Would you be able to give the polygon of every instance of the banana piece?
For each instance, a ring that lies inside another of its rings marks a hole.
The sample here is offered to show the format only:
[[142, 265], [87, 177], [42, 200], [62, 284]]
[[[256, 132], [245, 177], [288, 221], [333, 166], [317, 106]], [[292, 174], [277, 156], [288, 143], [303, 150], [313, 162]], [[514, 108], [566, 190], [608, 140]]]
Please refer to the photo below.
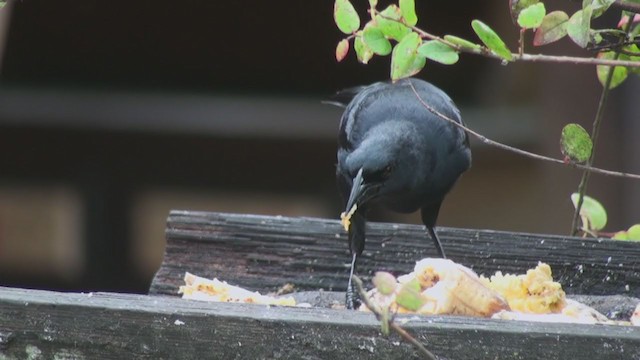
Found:
[[428, 258], [418, 262], [413, 271], [423, 290], [422, 294], [428, 299], [427, 303], [417, 312], [423, 314], [446, 314], [489, 317], [499, 311], [509, 309], [507, 302], [496, 292], [483, 285], [476, 274], [470, 269], [446, 259]]

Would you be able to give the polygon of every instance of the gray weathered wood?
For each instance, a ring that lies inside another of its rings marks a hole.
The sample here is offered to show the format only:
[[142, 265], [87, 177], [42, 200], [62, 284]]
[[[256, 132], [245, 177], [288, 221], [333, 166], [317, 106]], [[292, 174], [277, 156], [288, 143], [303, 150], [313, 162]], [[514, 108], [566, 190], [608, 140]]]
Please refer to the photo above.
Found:
[[[286, 283], [293, 283], [299, 290], [343, 290], [346, 286], [349, 259], [346, 234], [337, 221], [311, 218], [295, 218], [182, 211], [172, 211], [168, 219], [166, 232], [167, 244], [165, 259], [151, 286], [150, 293], [174, 295], [186, 270], [207, 277], [215, 277], [256, 290], [265, 291], [274, 290]], [[521, 273], [543, 261], [551, 265], [555, 276], [569, 294], [621, 294], [640, 297], [640, 243], [597, 239], [478, 230], [439, 228], [438, 232], [448, 255], [451, 259], [472, 268], [481, 274], [492, 274], [496, 271]], [[401, 224], [369, 223], [366, 247], [358, 268], [362, 276], [384, 268], [397, 274], [411, 271], [417, 259], [437, 255], [431, 241], [427, 239], [423, 226]]]
[[[417, 359], [414, 349], [394, 336], [387, 338], [379, 336], [379, 324], [371, 314], [351, 311], [314, 308], [291, 308], [244, 304], [210, 303], [185, 300], [173, 297], [105, 293], [85, 294], [29, 290], [0, 287], [0, 357], [4, 359], [226, 359]], [[539, 324], [515, 321], [503, 321], [446, 316], [442, 317], [404, 317], [407, 321], [403, 326], [442, 359], [640, 359], [640, 328], [615, 326], [590, 326], [571, 324]]]

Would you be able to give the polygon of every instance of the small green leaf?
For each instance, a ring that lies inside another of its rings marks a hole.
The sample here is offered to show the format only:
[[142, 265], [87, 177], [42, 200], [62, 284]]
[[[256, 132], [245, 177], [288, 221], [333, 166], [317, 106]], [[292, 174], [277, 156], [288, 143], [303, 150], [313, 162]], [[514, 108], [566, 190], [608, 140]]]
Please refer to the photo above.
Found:
[[620, 232], [616, 232], [612, 237], [612, 239], [617, 240], [629, 240], [629, 237], [627, 231], [618, 231]]
[[526, 8], [521, 11], [518, 17], [517, 21], [520, 27], [528, 29], [538, 28], [542, 23], [543, 19], [546, 15], [546, 11], [544, 3], [537, 3]]
[[397, 280], [391, 273], [385, 272], [380, 271], [375, 273], [374, 277], [372, 278], [372, 282], [380, 294], [385, 295], [390, 295], [394, 293], [397, 285]]
[[567, 29], [568, 34], [571, 39], [578, 45], [584, 49], [589, 43], [590, 27], [592, 10], [591, 6], [588, 6], [583, 9], [578, 11], [572, 15], [568, 22]]
[[628, 240], [639, 241], [640, 241], [640, 224], [636, 224], [632, 226], [627, 230]]
[[[627, 53], [627, 54], [620, 54], [619, 58], [622, 60], [626, 60], [638, 62], [640, 63], [640, 55], [637, 56], [628, 54], [632, 54], [640, 54], [640, 47], [634, 43], [623, 48]], [[640, 67], [627, 67], [628, 72], [633, 74], [640, 75]], [[636, 27], [640, 29], [640, 25]]]
[[511, 52], [507, 47], [503, 40], [498, 36], [496, 32], [492, 30], [489, 26], [482, 22], [478, 20], [472, 20], [472, 26], [475, 32], [482, 42], [492, 51], [497, 55], [502, 58], [509, 61], [512, 60], [512, 56]]
[[402, 17], [402, 11], [395, 5], [391, 5], [378, 14], [375, 18], [379, 28], [387, 38], [393, 39], [400, 42], [406, 35], [413, 31], [405, 25], [401, 23]]
[[616, 0], [587, 0], [583, 1], [583, 8], [589, 5], [591, 5], [592, 9], [593, 9], [592, 18], [596, 18], [602, 15], [615, 1]]
[[399, 291], [396, 297], [396, 303], [400, 306], [410, 311], [416, 311], [420, 309], [426, 302], [425, 298], [420, 292], [420, 286], [418, 280], [414, 278], [410, 281], [402, 286]]
[[[582, 207], [581, 208], [580, 213], [583, 223], [583, 227], [590, 231], [598, 231], [604, 228], [607, 222], [607, 213], [603, 206], [595, 199], [585, 195]], [[571, 198], [575, 208], [577, 206], [579, 198], [579, 193], [572, 193]]]
[[462, 38], [452, 35], [445, 35], [443, 39], [447, 41], [462, 48], [467, 49], [473, 51], [480, 51], [482, 47], [481, 45], [477, 44], [474, 43]]
[[415, 0], [399, 0], [399, 5], [403, 18], [408, 25], [413, 26], [417, 25], [417, 17], [415, 9]]
[[521, 11], [539, 2], [539, 0], [511, 0], [509, 1], [510, 7], [510, 11], [513, 22], [516, 23]]
[[554, 42], [562, 38], [567, 35], [567, 29], [569, 17], [564, 11], [553, 11], [544, 17], [541, 24], [536, 30], [533, 42], [534, 46], [540, 46]]
[[357, 58], [361, 63], [366, 64], [367, 64], [369, 60], [373, 57], [374, 53], [373, 52], [364, 42], [362, 38], [362, 36], [357, 36], [354, 41], [354, 48], [356, 52]]
[[420, 37], [417, 33], [413, 32], [404, 37], [394, 48], [392, 53], [391, 68], [391, 79], [394, 81], [403, 78], [409, 77], [419, 72], [424, 66], [426, 61], [424, 57], [418, 55], [417, 50], [422, 41]]
[[359, 29], [360, 25], [360, 19], [355, 9], [349, 0], [335, 0], [334, 7], [334, 19], [337, 26], [343, 33], [347, 34], [351, 34]]
[[381, 30], [372, 23], [368, 23], [365, 27], [363, 31], [363, 40], [368, 47], [377, 55], [385, 56], [391, 53], [392, 47], [390, 41], [386, 38]]
[[619, 231], [614, 234], [612, 238], [612, 239], [619, 240], [640, 241], [640, 224], [635, 224], [625, 231]]
[[[628, 68], [620, 66], [615, 66], [613, 72], [613, 74], [609, 88], [612, 89], [624, 82], [628, 75]], [[601, 65], [596, 66], [597, 75], [598, 79], [603, 87], [605, 86], [609, 73], [611, 66]], [[607, 59], [611, 60], [615, 59], [615, 52], [609, 51], [610, 52], [599, 53], [596, 58], [603, 59]]]
[[342, 39], [338, 44], [336, 48], [335, 55], [338, 62], [342, 61], [346, 56], [348, 54], [349, 46], [349, 41], [346, 39]]
[[572, 123], [565, 126], [562, 131], [560, 144], [562, 153], [576, 163], [584, 163], [590, 158], [593, 146], [592, 140], [586, 130], [578, 124]]
[[448, 65], [456, 63], [459, 59], [459, 56], [455, 49], [437, 40], [431, 40], [423, 43], [418, 49], [418, 54], [437, 62]]

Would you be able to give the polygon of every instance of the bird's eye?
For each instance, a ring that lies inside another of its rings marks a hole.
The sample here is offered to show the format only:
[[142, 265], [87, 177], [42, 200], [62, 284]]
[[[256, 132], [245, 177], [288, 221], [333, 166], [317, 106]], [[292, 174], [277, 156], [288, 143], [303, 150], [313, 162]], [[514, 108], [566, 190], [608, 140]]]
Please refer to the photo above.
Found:
[[384, 168], [382, 173], [384, 178], [388, 178], [390, 176], [393, 169], [391, 165], [389, 165]]
[[390, 176], [393, 170], [393, 165], [388, 165], [388, 166], [371, 171], [365, 172], [363, 175], [365, 181], [368, 182], [377, 183], [386, 181]]

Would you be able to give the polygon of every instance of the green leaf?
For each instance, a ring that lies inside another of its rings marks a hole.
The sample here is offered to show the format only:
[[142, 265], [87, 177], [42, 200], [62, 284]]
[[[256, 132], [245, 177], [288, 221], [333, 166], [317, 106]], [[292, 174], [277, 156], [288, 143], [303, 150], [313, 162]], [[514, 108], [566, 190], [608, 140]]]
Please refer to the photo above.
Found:
[[543, 19], [546, 15], [546, 11], [544, 3], [537, 3], [526, 8], [521, 11], [518, 17], [517, 21], [520, 27], [528, 29], [538, 28], [542, 23]]
[[403, 285], [401, 287], [396, 297], [396, 303], [400, 306], [410, 311], [416, 311], [420, 309], [426, 302], [425, 298], [420, 292], [420, 286], [418, 280], [415, 278]]
[[408, 25], [412, 26], [416, 26], [418, 20], [415, 9], [415, 0], [399, 0], [399, 5], [403, 18]]
[[[625, 47], [623, 49], [629, 53], [638, 54], [640, 54], [640, 48], [637, 44], [633, 44]], [[621, 60], [625, 60], [634, 61], [640, 63], [640, 55], [638, 56], [631, 55], [625, 54], [620, 54], [620, 58]], [[633, 74], [640, 75], [640, 67], [627, 67], [628, 72]], [[640, 28], [640, 26], [637, 27]]]
[[348, 53], [349, 47], [349, 41], [346, 39], [342, 39], [337, 45], [335, 52], [336, 60], [339, 62], [343, 60], [345, 58]]
[[417, 33], [413, 32], [404, 37], [394, 48], [392, 53], [391, 68], [391, 79], [394, 81], [403, 78], [409, 77], [419, 72], [424, 66], [426, 61], [424, 57], [418, 55], [417, 50], [422, 41], [420, 37]]
[[[585, 195], [582, 207], [581, 206], [580, 214], [583, 223], [583, 227], [590, 231], [598, 231], [604, 228], [607, 222], [607, 214], [604, 208], [597, 200]], [[572, 193], [571, 198], [575, 208], [577, 206], [579, 198], [579, 193]]]
[[390, 5], [376, 16], [375, 19], [379, 28], [387, 38], [393, 39], [400, 42], [406, 35], [413, 31], [405, 25], [401, 23], [402, 17], [402, 11], [395, 5]]
[[592, 18], [596, 18], [602, 15], [615, 1], [616, 0], [584, 0], [583, 3], [583, 8], [590, 5], [593, 9]]
[[447, 41], [462, 48], [474, 51], [480, 51], [482, 47], [481, 45], [477, 44], [474, 43], [462, 38], [452, 35], [445, 35], [443, 39]]
[[354, 48], [356, 52], [357, 58], [361, 63], [366, 64], [367, 64], [369, 60], [373, 57], [374, 53], [373, 52], [364, 42], [362, 38], [362, 36], [357, 36], [354, 41]]
[[391, 53], [392, 47], [390, 41], [386, 38], [381, 30], [370, 22], [370, 23], [366, 25], [363, 31], [363, 40], [366, 45], [376, 54], [383, 56], [385, 56]]
[[562, 153], [576, 163], [584, 163], [590, 158], [593, 146], [592, 140], [586, 130], [578, 124], [572, 123], [565, 126], [562, 131], [560, 144]]
[[632, 226], [627, 230], [627, 232], [628, 240], [639, 241], [640, 241], [640, 224], [636, 224]]
[[492, 51], [497, 55], [502, 58], [509, 61], [512, 60], [512, 56], [511, 52], [507, 47], [503, 40], [498, 36], [496, 32], [492, 30], [489, 26], [482, 22], [478, 20], [472, 20], [472, 26], [475, 32], [482, 42]]
[[629, 240], [629, 237], [627, 231], [618, 231], [620, 232], [616, 232], [612, 237], [612, 239], [617, 240]]
[[553, 11], [544, 17], [541, 24], [536, 30], [533, 42], [534, 46], [540, 46], [554, 42], [562, 38], [567, 35], [567, 29], [569, 17], [564, 11]]
[[640, 224], [635, 224], [625, 231], [619, 231], [614, 234], [612, 238], [612, 239], [619, 240], [640, 241]]
[[390, 295], [394, 293], [397, 285], [397, 281], [395, 277], [391, 274], [387, 272], [382, 272], [380, 271], [375, 273], [375, 275], [372, 279], [372, 282], [380, 294], [385, 295]]
[[335, 0], [334, 7], [334, 19], [337, 26], [343, 33], [347, 34], [351, 34], [359, 29], [360, 25], [360, 19], [355, 9], [349, 0]]
[[[609, 88], [612, 89], [624, 82], [628, 75], [628, 68], [620, 66], [615, 66], [613, 72], [613, 74]], [[605, 86], [606, 82], [611, 66], [601, 65], [596, 66], [597, 75], [598, 79], [603, 87]], [[597, 58], [602, 59], [607, 59], [611, 60], [615, 59], [615, 52], [610, 51], [597, 54]]]
[[578, 45], [584, 49], [589, 43], [590, 27], [592, 10], [591, 6], [587, 6], [587, 7], [574, 13], [568, 21], [567, 30], [569, 37]]
[[539, 2], [539, 0], [511, 0], [509, 1], [510, 5], [510, 10], [512, 19], [514, 23], [517, 23], [517, 20], [522, 10], [523, 10]]
[[418, 49], [418, 54], [437, 62], [448, 65], [456, 63], [459, 59], [459, 56], [455, 49], [437, 40], [431, 40], [423, 43]]

